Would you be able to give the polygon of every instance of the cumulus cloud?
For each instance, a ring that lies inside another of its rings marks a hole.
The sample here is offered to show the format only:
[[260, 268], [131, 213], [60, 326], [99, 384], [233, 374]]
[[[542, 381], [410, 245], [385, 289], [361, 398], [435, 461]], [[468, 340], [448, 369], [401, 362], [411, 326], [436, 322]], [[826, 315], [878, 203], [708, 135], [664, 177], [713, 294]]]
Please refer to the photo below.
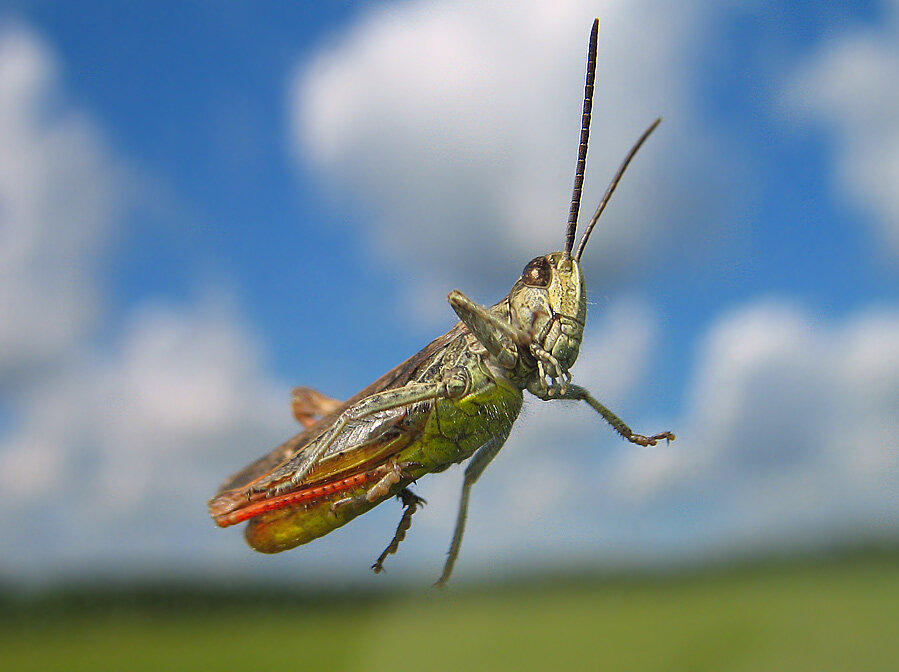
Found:
[[820, 123], [832, 133], [836, 161], [834, 178], [838, 189], [870, 214], [889, 251], [899, 255], [899, 198], [895, 186], [899, 181], [899, 91], [895, 85], [899, 64], [899, 3], [889, 2], [884, 6], [885, 20], [872, 28], [847, 28], [837, 37], [830, 40], [800, 68], [789, 81], [784, 96], [793, 112]]
[[97, 263], [116, 217], [116, 167], [93, 123], [83, 114], [64, 101], [59, 93], [55, 60], [39, 37], [19, 25], [0, 28], [0, 314], [8, 317], [0, 322], [0, 376], [9, 383], [33, 368], [55, 363], [89, 331], [102, 309]]
[[[96, 124], [61, 97], [54, 57], [35, 35], [17, 28], [0, 39], [0, 274], [0, 302], [17, 320], [0, 325], [4, 375], [42, 365], [47, 372], [26, 386], [8, 384], [3, 390], [11, 404], [0, 437], [0, 525], [3, 571], [44, 574], [90, 568], [171, 571], [188, 562], [231, 574], [243, 567], [255, 578], [275, 570], [310, 577], [365, 575], [358, 548], [376, 554], [394, 531], [400, 508], [388, 503], [354, 524], [296, 553], [274, 558], [251, 554], [234, 531], [215, 530], [202, 505], [222, 477], [265, 451], [296, 428], [287, 413], [286, 384], [266, 376], [262, 343], [227, 297], [202, 296], [179, 307], [158, 303], [136, 305], [116, 324], [104, 313], [99, 268], [118, 220], [120, 164], [105, 146]], [[584, 405], [530, 402], [504, 450], [476, 488], [460, 574], [493, 567], [621, 555], [665, 558], [741, 538], [763, 546], [812, 534], [822, 539], [872, 526], [895, 531], [899, 378], [899, 315], [884, 308], [825, 323], [792, 304], [759, 301], [725, 315], [711, 325], [700, 349], [683, 417], [659, 418], [634, 410], [664, 330], [642, 298], [617, 298], [596, 303], [574, 376], [640, 432], [674, 430], [680, 438], [672, 445], [643, 450], [626, 444]], [[298, 73], [293, 85], [296, 149], [375, 207], [379, 229], [372, 235], [390, 260], [409, 258], [442, 295], [463, 270], [489, 282], [494, 272], [508, 284], [508, 269], [482, 270], [483, 254], [523, 260], [561, 240], [582, 91], [583, 39], [592, 16], [577, 4], [520, 4], [515, 14], [489, 3], [378, 6]], [[601, 40], [597, 116], [591, 165], [614, 166], [642, 125], [660, 111], [681, 129], [696, 125], [675, 66], [661, 61], [688, 57], [679, 44], [701, 20], [691, 6], [647, 2], [607, 4]], [[636, 166], [587, 256], [590, 265], [639, 261], [671, 201], [643, 187], [673, 160], [677, 142], [660, 138]], [[417, 519], [391, 576], [438, 570], [455, 515], [461, 468], [419, 483], [430, 505]], [[97, 314], [105, 332], [102, 343], [90, 331]]]
[[0, 530], [5, 540], [5, 561], [24, 571], [63, 569], [54, 563], [79, 567], [164, 555], [171, 559], [196, 555], [198, 539], [213, 532], [202, 505], [225, 475], [275, 444], [292, 430], [284, 384], [278, 385], [263, 376], [256, 338], [241, 328], [233, 312], [224, 307], [194, 307], [184, 312], [170, 307], [145, 305], [131, 314], [112, 353], [74, 360], [45, 384], [32, 390], [17, 428], [3, 441], [0, 453], [0, 505], [21, 513], [2, 517]]
[[[683, 417], [662, 420], [629, 415], [627, 397], [647, 381], [626, 374], [651, 362], [652, 348], [643, 350], [640, 357], [615, 366], [616, 375], [593, 378], [591, 368], [602, 369], [613, 354], [598, 344], [616, 341], [618, 317], [606, 323], [583, 354], [575, 375], [640, 431], [676, 430], [679, 438], [673, 444], [641, 449], [618, 440], [591, 410], [554, 403], [531, 405], [516, 427], [506, 447], [479, 483], [472, 498], [470, 531], [461, 572], [495, 571], [498, 556], [503, 572], [532, 563], [583, 562], [587, 557], [609, 562], [665, 563], [709, 554], [810, 548], [889, 537], [899, 524], [896, 503], [899, 469], [897, 400], [899, 396], [899, 313], [877, 308], [834, 323], [823, 323], [795, 305], [761, 300], [723, 316], [712, 325], [703, 340]], [[442, 511], [429, 510], [418, 523], [430, 535], [449, 535], [459, 484], [448, 479], [425, 487]], [[641, 321], [628, 323], [635, 339], [651, 344], [652, 323], [641, 337]], [[636, 314], [632, 305], [619, 315]]]
[[458, 2], [441, 1], [374, 7], [298, 69], [291, 90], [292, 135], [297, 159], [320, 171], [342, 202], [354, 202], [376, 225], [369, 238], [387, 264], [408, 268], [426, 278], [414, 289], [421, 305], [439, 304], [446, 289], [468, 278], [504, 286], [535, 252], [559, 249], [563, 243], [580, 121], [587, 34], [595, 12], [602, 16], [592, 141], [583, 209], [589, 214], [630, 144], [658, 114], [667, 120], [633, 167], [585, 256], [591, 279], [605, 282], [648, 260], [670, 226], [683, 228], [687, 219], [701, 220], [679, 193], [702, 166], [710, 131], [699, 132], [685, 72], [705, 16], [700, 3], [606, 2], [595, 6], [577, 2], [495, 4], [478, 0]]
[[[101, 271], [112, 238], [123, 229], [122, 209], [128, 202], [127, 168], [106, 146], [99, 126], [67, 99], [58, 80], [56, 57], [37, 34], [21, 26], [7, 26], [0, 35], [0, 315], [0, 401], [4, 402], [0, 435], [0, 535], [4, 540], [0, 571], [39, 575], [104, 568], [203, 555], [198, 538], [215, 532], [202, 505], [224, 476], [270, 448], [295, 428], [288, 411], [287, 385], [267, 379], [258, 336], [243, 325], [238, 311], [226, 297], [203, 296], [181, 309], [146, 302], [119, 319], [106, 310]], [[204, 542], [207, 550], [219, 537]]]
[[710, 534], [719, 533], [718, 543], [753, 540], [771, 543], [825, 543], [834, 538], [887, 534], [896, 527], [896, 478], [899, 473], [899, 454], [896, 450], [899, 421], [895, 411], [899, 392], [899, 314], [892, 310], [871, 310], [835, 324], [822, 323], [792, 304], [761, 301], [722, 317], [707, 334], [691, 388], [688, 417], [684, 419], [678, 442], [661, 450], [630, 454], [622, 463], [621, 492], [636, 492], [644, 505], [687, 506], [696, 525]]

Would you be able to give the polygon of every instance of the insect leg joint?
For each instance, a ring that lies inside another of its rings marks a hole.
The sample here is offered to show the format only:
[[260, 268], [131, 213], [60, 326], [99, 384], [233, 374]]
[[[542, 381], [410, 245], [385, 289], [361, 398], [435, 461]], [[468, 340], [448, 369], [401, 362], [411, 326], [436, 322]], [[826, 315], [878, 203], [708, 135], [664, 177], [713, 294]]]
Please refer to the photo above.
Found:
[[463, 367], [452, 367], [443, 377], [443, 383], [445, 387], [446, 398], [457, 399], [463, 397], [469, 392], [471, 385], [471, 377], [469, 371]]

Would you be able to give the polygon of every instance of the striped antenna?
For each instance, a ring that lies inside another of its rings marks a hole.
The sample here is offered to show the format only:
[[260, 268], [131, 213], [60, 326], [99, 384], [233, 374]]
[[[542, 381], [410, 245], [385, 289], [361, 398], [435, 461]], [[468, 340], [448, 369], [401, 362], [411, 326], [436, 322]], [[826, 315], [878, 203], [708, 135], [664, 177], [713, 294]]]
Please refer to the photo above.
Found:
[[582, 192], [591, 118], [596, 65], [597, 45], [599, 26], [598, 17], [593, 24], [589, 41], [586, 80], [580, 139], [574, 184], [567, 228], [565, 251], [565, 257], [569, 257], [574, 244]]

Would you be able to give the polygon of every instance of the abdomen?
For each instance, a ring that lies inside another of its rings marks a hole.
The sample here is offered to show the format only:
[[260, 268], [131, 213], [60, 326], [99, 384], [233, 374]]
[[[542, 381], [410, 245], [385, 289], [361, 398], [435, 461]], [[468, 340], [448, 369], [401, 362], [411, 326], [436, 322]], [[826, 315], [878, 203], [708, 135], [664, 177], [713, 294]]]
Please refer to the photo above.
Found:
[[[441, 399], [433, 402], [422, 429], [395, 457], [400, 463], [413, 462], [419, 465], [409, 469], [409, 477], [396, 484], [387, 495], [373, 502], [364, 501], [363, 497], [370, 486], [364, 485], [295, 506], [264, 513], [250, 520], [245, 533], [247, 541], [255, 550], [267, 553], [280, 552], [309, 542], [332, 531], [393, 496], [425, 474], [443, 470], [450, 465], [465, 460], [494, 436], [507, 436], [523, 405], [522, 392], [505, 381], [496, 381], [478, 368], [473, 372], [472, 391], [460, 399]], [[333, 502], [350, 497], [358, 499], [357, 503], [332, 509]]]

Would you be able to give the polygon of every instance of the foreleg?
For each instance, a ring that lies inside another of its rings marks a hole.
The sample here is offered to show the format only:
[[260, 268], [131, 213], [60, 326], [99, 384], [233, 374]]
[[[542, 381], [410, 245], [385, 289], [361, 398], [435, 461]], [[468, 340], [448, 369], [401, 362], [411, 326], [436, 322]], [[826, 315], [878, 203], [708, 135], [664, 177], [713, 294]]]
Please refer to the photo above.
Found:
[[455, 290], [448, 295], [448, 300], [454, 310], [462, 321], [500, 366], [509, 370], [516, 366], [518, 359], [518, 351], [516, 346], [520, 340], [523, 345], [530, 340], [525, 332], [516, 329], [458, 291]]
[[534, 358], [538, 371], [539, 389], [550, 395], [565, 391], [571, 379], [570, 374], [562, 368], [556, 358], [542, 347], [535, 335], [502, 319], [476, 303], [457, 290], [447, 296], [452, 307], [462, 321], [499, 365], [507, 369], [512, 369], [517, 365], [520, 347]]
[[668, 431], [648, 436], [637, 434], [614, 413], [591, 395], [585, 388], [575, 385], [569, 385], [562, 395], [541, 397], [545, 400], [584, 400], [595, 410], [611, 425], [613, 429], [630, 442], [642, 446], [654, 446], [659, 440], [673, 441], [676, 437], [672, 432]]

